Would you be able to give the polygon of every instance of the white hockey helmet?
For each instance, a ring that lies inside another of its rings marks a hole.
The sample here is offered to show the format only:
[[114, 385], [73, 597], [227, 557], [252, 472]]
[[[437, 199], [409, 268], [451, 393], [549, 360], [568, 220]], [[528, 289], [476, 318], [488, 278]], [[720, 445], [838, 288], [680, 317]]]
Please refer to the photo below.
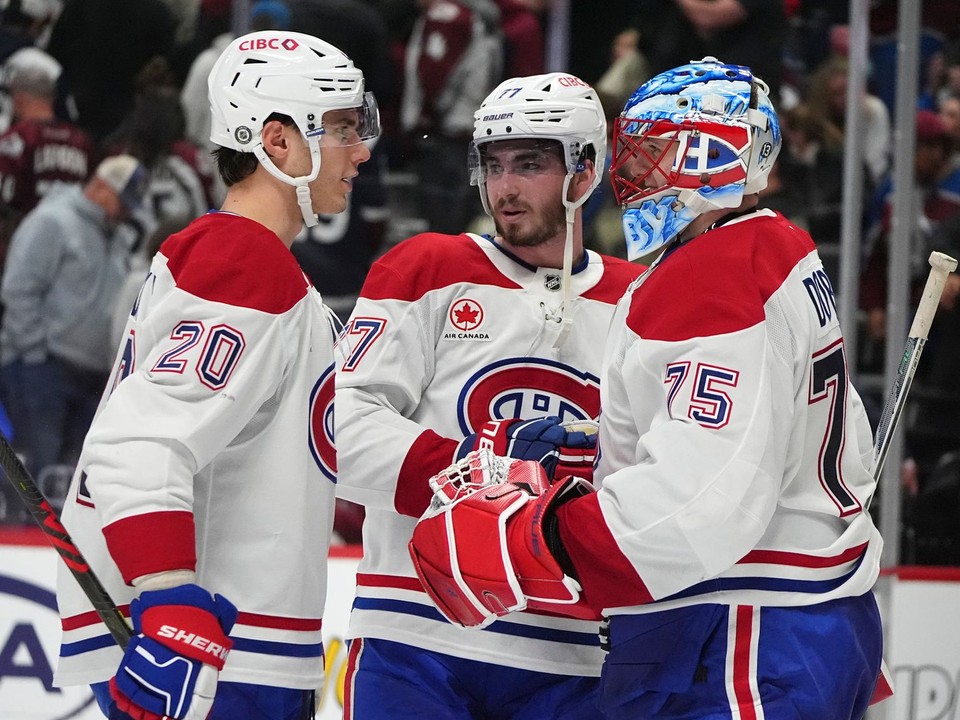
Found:
[[[634, 259], [658, 250], [680, 234], [696, 217], [712, 210], [739, 207], [745, 194], [754, 194], [766, 187], [767, 179], [782, 145], [778, 118], [769, 97], [769, 88], [746, 67], [726, 64], [710, 57], [659, 74], [642, 85], [630, 98], [614, 127], [615, 152], [610, 171], [615, 197], [624, 210], [623, 223], [629, 259]], [[678, 145], [675, 156], [668, 152], [673, 141]], [[657, 152], [648, 140], [660, 141]]]
[[488, 95], [474, 115], [474, 132], [469, 154], [471, 184], [478, 186], [485, 211], [491, 215], [486, 189], [485, 169], [481, 161], [483, 145], [500, 140], [533, 138], [543, 140], [554, 140], [561, 144], [569, 178], [582, 169], [590, 147], [596, 175], [588, 192], [573, 204], [574, 208], [584, 203], [601, 180], [605, 163], [607, 131], [604, 112], [594, 89], [582, 80], [567, 73], [551, 73], [510, 79], [503, 82]]
[[[269, 172], [282, 181], [297, 187], [298, 199], [308, 225], [316, 224], [317, 220], [310, 205], [308, 183], [317, 177], [320, 166], [319, 140], [327, 131], [322, 122], [324, 113], [331, 110], [356, 109], [358, 113], [357, 132], [348, 139], [338, 138], [339, 145], [376, 140], [380, 131], [378, 109], [372, 94], [364, 91], [364, 79], [362, 73], [345, 54], [331, 44], [306, 34], [284, 31], [263, 31], [248, 34], [235, 39], [221, 54], [209, 75], [208, 88], [211, 107], [211, 141], [220, 146], [254, 154]], [[280, 171], [263, 151], [261, 133], [264, 123], [274, 114], [282, 114], [292, 119], [310, 147], [313, 163], [311, 175], [294, 178]]]

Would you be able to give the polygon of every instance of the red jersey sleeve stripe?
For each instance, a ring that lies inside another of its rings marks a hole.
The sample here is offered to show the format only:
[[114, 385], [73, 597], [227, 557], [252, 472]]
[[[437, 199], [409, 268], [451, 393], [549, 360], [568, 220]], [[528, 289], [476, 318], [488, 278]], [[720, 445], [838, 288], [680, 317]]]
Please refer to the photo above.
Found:
[[583, 298], [614, 305], [620, 300], [630, 283], [638, 277], [646, 270], [646, 266], [635, 263], [631, 263], [617, 258], [603, 256], [604, 274], [604, 282], [600, 282], [582, 294]]
[[104, 527], [103, 531], [109, 551], [127, 584], [131, 584], [134, 579], [145, 575], [172, 570], [196, 570], [195, 532], [193, 513], [185, 511], [165, 511], [137, 515], [119, 520]]
[[594, 609], [643, 604], [654, 600], [643, 581], [627, 558], [621, 551], [604, 520], [596, 492], [562, 505], [557, 511], [561, 540], [573, 564], [584, 593], [586, 602]]
[[428, 507], [433, 495], [428, 483], [429, 478], [452, 464], [458, 443], [451, 439], [444, 438], [431, 430], [425, 430], [413, 443], [406, 455], [400, 469], [394, 502], [397, 512], [412, 517], [419, 518]]

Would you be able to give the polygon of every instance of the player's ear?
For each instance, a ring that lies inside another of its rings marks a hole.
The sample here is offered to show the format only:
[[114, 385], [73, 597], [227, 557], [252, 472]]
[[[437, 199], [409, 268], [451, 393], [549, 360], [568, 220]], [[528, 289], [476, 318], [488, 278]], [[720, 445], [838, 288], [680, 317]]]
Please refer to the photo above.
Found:
[[285, 124], [278, 120], [269, 120], [264, 125], [261, 136], [264, 149], [268, 156], [273, 157], [277, 157], [285, 155], [289, 149], [289, 140]]

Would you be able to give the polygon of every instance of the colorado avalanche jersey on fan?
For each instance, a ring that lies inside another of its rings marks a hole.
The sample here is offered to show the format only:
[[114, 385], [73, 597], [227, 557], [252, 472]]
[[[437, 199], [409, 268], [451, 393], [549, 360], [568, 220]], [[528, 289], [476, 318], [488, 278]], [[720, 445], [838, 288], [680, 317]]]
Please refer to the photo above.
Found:
[[[311, 432], [332, 402], [333, 334], [326, 309], [280, 238], [254, 221], [226, 213], [210, 213], [166, 241], [155, 259], [130, 316], [113, 373], [87, 439], [63, 514], [63, 522], [114, 600], [125, 608], [135, 594], [127, 583], [140, 576], [173, 569], [196, 569], [198, 584], [231, 600], [241, 611], [221, 680], [307, 689], [317, 687], [322, 678], [321, 619], [325, 594], [325, 566], [333, 512], [332, 449], [326, 436]], [[57, 678], [59, 684], [93, 683], [110, 679], [122, 656], [69, 572], [60, 572], [58, 597], [64, 632]]]
[[374, 264], [345, 334], [346, 358], [337, 375], [337, 452], [340, 496], [365, 505], [364, 552], [349, 632], [350, 637], [382, 638], [464, 658], [540, 671], [574, 675], [599, 675], [602, 658], [597, 636], [598, 623], [523, 613], [499, 620], [483, 630], [465, 629], [447, 622], [434, 607], [418, 581], [406, 545], [431, 496], [427, 478], [452, 463], [457, 443], [489, 419], [557, 415], [566, 421], [598, 418], [600, 399], [598, 381], [603, 342], [617, 300], [643, 268], [588, 252], [573, 274], [573, 329], [557, 351], [554, 346], [560, 327], [560, 270], [527, 266], [486, 237], [425, 234], [404, 241]]
[[95, 149], [92, 141], [82, 130], [68, 123], [57, 120], [47, 122], [25, 121], [13, 124], [0, 139], [0, 200], [24, 215], [34, 208], [53, 183], [62, 182], [79, 184], [85, 181], [92, 170]]
[[[571, 556], [589, 601], [611, 614], [652, 612], [692, 604], [803, 606], [866, 593], [877, 578], [882, 541], [865, 508], [874, 490], [871, 430], [861, 402], [850, 382], [832, 288], [809, 235], [770, 211], [758, 211], [732, 221], [665, 254], [620, 301], [610, 334], [603, 373], [598, 492], [560, 507], [562, 541]], [[651, 307], [650, 297], [674, 299]]]

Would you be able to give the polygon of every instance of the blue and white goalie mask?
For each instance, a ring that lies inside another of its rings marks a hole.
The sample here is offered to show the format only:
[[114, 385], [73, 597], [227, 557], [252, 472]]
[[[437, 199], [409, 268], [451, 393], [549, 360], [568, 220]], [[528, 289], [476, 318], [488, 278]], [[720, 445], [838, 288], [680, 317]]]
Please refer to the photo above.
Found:
[[614, 126], [614, 155], [610, 173], [616, 199], [623, 209], [623, 223], [628, 256], [632, 260], [656, 252], [682, 233], [698, 216], [714, 210], [739, 207], [745, 195], [762, 191], [781, 147], [781, 134], [767, 86], [746, 67], [724, 64], [710, 57], [661, 73], [645, 83], [632, 95]]

